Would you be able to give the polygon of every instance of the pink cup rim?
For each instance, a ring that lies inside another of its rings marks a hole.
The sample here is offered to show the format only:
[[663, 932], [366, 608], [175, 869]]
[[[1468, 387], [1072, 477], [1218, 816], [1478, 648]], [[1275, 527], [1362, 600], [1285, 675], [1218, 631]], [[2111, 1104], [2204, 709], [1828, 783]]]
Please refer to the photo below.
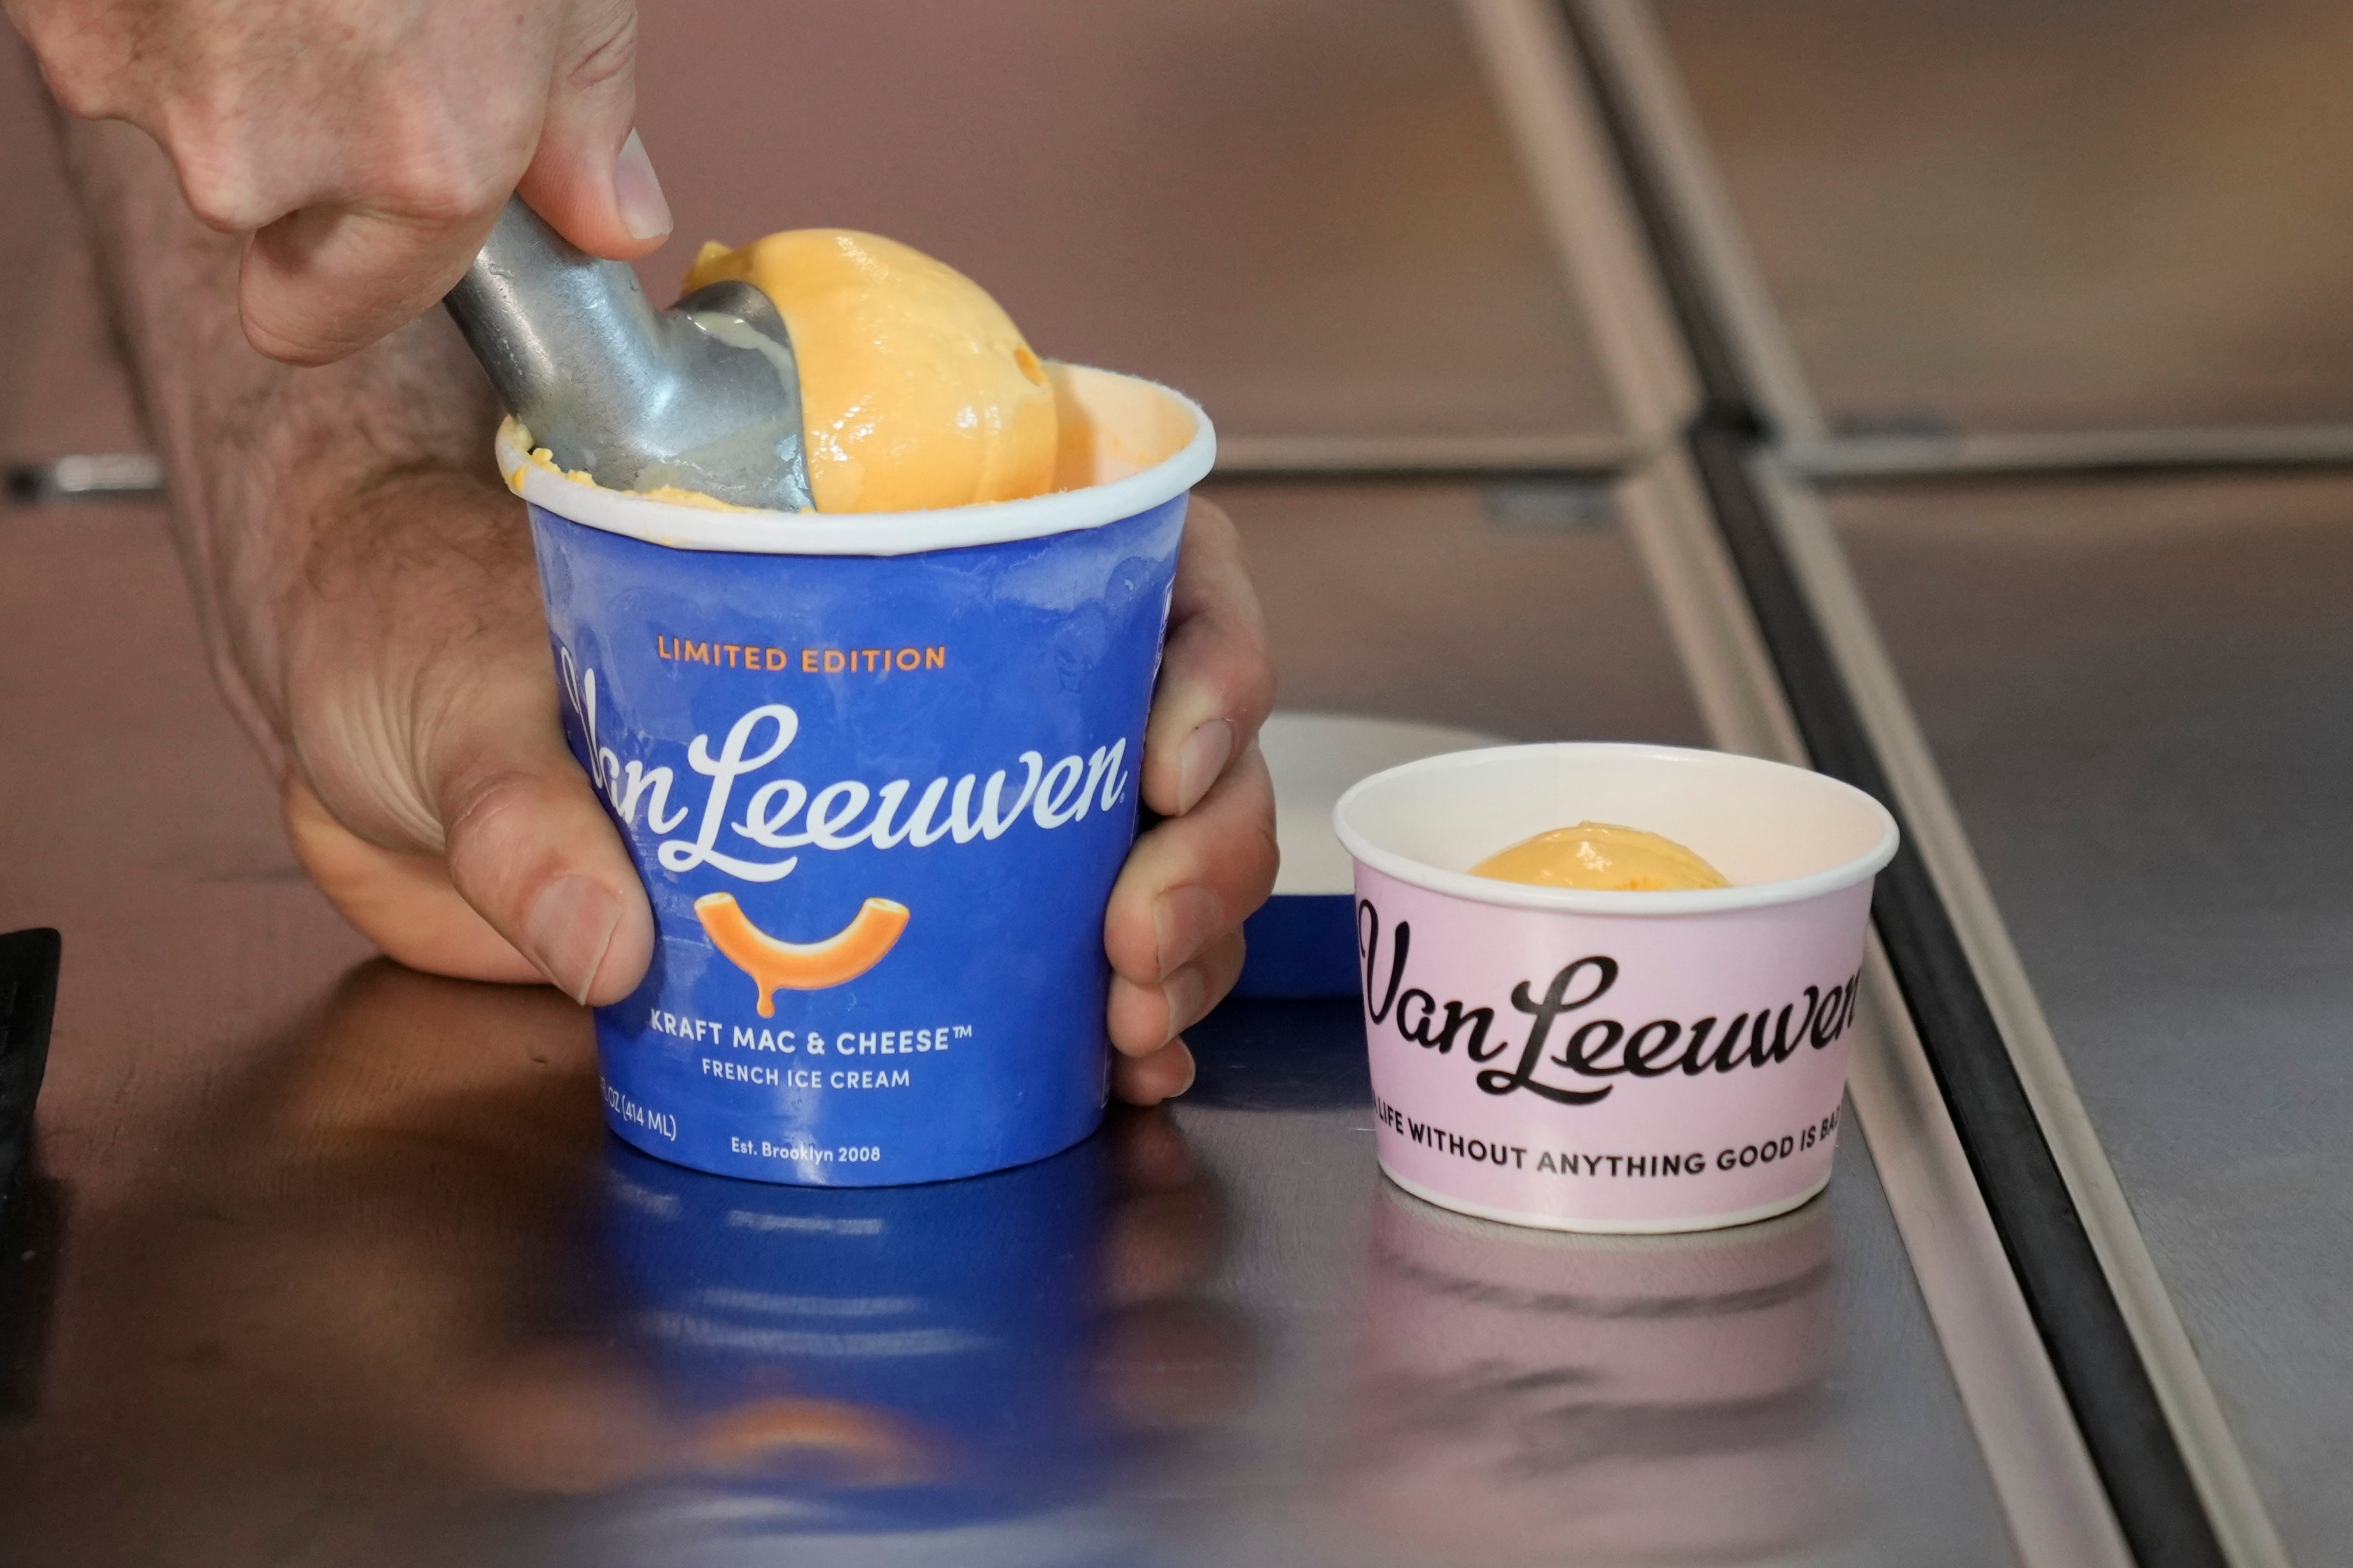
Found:
[[[1800, 902], [1871, 879], [1893, 858], [1900, 836], [1894, 817], [1881, 803], [1863, 791], [1810, 770], [1728, 752], [1620, 742], [1548, 742], [1493, 747], [1445, 753], [1398, 765], [1362, 780], [1341, 795], [1332, 813], [1335, 833], [1355, 860], [1401, 882], [1476, 903], [1510, 908], [1624, 918], [1706, 915]], [[1366, 795], [1408, 776], [1471, 771], [1541, 752], [1568, 759], [1647, 760], [1663, 767], [1705, 765], [1804, 779], [1805, 785], [1847, 800], [1876, 820], [1879, 831], [1868, 850], [1822, 869], [1801, 876], [1702, 890], [1635, 892], [1545, 888], [1434, 867], [1371, 842], [1352, 819], [1353, 811]]]

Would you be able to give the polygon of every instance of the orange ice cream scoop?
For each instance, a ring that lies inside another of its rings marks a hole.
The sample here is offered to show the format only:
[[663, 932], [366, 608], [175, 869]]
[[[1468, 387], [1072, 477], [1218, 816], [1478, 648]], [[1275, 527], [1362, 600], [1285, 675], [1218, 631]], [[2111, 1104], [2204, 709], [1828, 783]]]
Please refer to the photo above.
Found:
[[792, 943], [775, 938], [754, 924], [732, 893], [709, 894], [696, 900], [694, 910], [716, 949], [752, 979], [757, 990], [756, 1012], [763, 1017], [775, 1016], [774, 994], [779, 989], [818, 990], [844, 984], [878, 964], [898, 940], [911, 916], [907, 906], [882, 898], [868, 898], [849, 923], [832, 936], [813, 943]]
[[1730, 885], [1723, 876], [1694, 852], [1661, 836], [1630, 827], [1590, 821], [1542, 833], [1497, 852], [1472, 868], [1473, 875], [1545, 887], [1620, 891], [1677, 891], [1723, 888]]
[[781, 232], [734, 249], [707, 242], [685, 278], [686, 293], [723, 280], [748, 280], [769, 296], [786, 323], [799, 371], [811, 490], [818, 510], [828, 512], [912, 510], [1025, 498], [1052, 488], [1058, 436], [1055, 400], [1043, 367], [1007, 313], [977, 285], [941, 262], [896, 241], [852, 230], [810, 229]]

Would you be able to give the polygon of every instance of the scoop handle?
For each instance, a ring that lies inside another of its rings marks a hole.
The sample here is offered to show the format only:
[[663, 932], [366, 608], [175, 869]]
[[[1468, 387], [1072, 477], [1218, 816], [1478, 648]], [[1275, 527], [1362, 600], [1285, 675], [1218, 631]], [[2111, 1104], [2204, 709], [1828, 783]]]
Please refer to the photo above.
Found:
[[637, 436], [659, 412], [675, 377], [663, 359], [659, 319], [628, 264], [588, 256], [566, 241], [518, 197], [510, 198], [473, 263], [444, 302], [505, 405], [565, 468], [596, 470], [600, 456], [632, 449]]

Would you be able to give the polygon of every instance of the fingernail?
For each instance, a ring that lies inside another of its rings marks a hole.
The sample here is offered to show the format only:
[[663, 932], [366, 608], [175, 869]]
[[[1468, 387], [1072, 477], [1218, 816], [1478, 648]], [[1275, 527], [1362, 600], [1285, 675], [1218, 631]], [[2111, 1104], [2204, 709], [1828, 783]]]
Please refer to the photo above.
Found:
[[1174, 1040], [1206, 1011], [1206, 979], [1198, 966], [1189, 965], [1179, 969], [1163, 983], [1164, 998], [1167, 1008], [1167, 1023], [1163, 1047]]
[[638, 131], [632, 130], [617, 155], [614, 176], [616, 198], [622, 222], [632, 237], [642, 240], [668, 237], [674, 226], [670, 210]]
[[1200, 724], [1187, 739], [1180, 749], [1177, 812], [1180, 816], [1192, 808], [1221, 774], [1233, 752], [1234, 731], [1229, 721], [1218, 720]]
[[1170, 1047], [1182, 1054], [1185, 1068], [1185, 1077], [1182, 1083], [1168, 1092], [1167, 1098], [1176, 1098], [1184, 1094], [1194, 1085], [1198, 1072], [1197, 1062], [1187, 1045], [1178, 1040]]
[[603, 888], [581, 876], [566, 876], [549, 885], [536, 900], [526, 921], [525, 935], [533, 960], [558, 988], [584, 1005], [622, 915], [620, 904]]
[[1165, 982], [1179, 968], [1191, 961], [1219, 928], [1221, 914], [1217, 898], [1207, 889], [1197, 885], [1171, 889], [1155, 900], [1155, 954], [1159, 977]]

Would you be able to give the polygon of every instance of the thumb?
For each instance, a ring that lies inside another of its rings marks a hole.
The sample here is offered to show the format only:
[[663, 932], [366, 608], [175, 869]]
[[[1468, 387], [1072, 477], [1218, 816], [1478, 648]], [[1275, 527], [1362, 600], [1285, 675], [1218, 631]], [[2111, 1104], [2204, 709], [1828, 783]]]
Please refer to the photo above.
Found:
[[446, 859], [450, 881], [468, 904], [554, 984], [578, 1001], [595, 1005], [618, 1001], [635, 990], [649, 965], [654, 942], [654, 920], [641, 882], [589, 784], [548, 715], [528, 725], [480, 724], [443, 749], [436, 788], [446, 832]]
[[594, 14], [575, 29], [558, 60], [534, 154], [517, 188], [528, 205], [575, 245], [594, 255], [627, 260], [649, 253], [668, 237], [673, 226], [670, 211], [640, 136], [634, 128], [636, 25], [633, 5], [601, 3], [587, 7]]

